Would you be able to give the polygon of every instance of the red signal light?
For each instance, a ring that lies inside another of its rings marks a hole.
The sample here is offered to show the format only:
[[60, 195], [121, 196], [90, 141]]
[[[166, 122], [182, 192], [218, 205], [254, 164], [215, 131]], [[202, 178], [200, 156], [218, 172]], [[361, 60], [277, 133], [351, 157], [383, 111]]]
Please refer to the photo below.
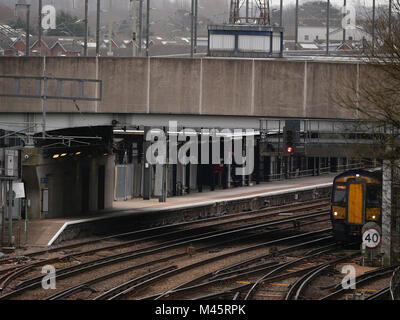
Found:
[[291, 152], [292, 154], [294, 150], [293, 147], [287, 147], [286, 149], [287, 153], [291, 154]]

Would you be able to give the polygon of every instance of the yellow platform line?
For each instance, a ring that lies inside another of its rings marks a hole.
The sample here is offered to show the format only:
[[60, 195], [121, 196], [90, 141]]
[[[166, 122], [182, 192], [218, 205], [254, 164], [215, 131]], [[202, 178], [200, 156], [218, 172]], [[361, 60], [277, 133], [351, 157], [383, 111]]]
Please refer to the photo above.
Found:
[[289, 286], [289, 284], [281, 283], [272, 283], [269, 285], [280, 286], [285, 286], [285, 287]]

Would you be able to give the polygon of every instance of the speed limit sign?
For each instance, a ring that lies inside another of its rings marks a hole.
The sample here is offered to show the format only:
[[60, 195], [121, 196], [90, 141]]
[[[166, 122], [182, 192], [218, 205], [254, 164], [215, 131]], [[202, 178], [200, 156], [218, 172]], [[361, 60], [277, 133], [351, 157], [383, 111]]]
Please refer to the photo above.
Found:
[[365, 247], [370, 248], [374, 248], [378, 247], [381, 243], [381, 235], [379, 231], [377, 229], [373, 228], [369, 228], [364, 231], [362, 235], [362, 242]]

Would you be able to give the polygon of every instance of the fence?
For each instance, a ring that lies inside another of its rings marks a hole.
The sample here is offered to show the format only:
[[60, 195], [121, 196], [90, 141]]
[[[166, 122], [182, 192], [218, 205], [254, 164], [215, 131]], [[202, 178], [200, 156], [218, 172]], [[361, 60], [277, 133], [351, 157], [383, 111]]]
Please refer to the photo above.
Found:
[[116, 165], [115, 170], [115, 179], [114, 196], [114, 200], [119, 201], [123, 201], [128, 200], [133, 198], [133, 164], [125, 164], [123, 165]]

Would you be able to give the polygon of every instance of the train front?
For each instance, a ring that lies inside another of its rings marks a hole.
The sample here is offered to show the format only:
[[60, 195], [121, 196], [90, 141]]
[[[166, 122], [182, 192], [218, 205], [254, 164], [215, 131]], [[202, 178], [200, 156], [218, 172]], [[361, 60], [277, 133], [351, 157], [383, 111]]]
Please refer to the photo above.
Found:
[[381, 184], [380, 180], [376, 174], [362, 170], [352, 170], [335, 177], [333, 185], [331, 203], [331, 217], [334, 234], [336, 240], [345, 242], [354, 241], [361, 241], [361, 230], [363, 225], [369, 222], [375, 222], [381, 225]]

